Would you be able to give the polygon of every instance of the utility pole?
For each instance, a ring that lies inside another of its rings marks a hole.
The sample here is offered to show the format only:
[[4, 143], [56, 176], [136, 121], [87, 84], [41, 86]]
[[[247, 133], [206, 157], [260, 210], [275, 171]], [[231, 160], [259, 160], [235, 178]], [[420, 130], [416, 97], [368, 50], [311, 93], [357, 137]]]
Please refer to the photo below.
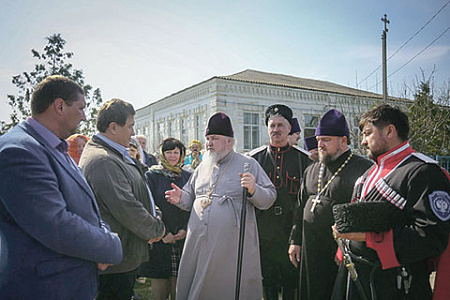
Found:
[[381, 18], [381, 21], [384, 22], [384, 30], [382, 36], [382, 48], [383, 46], [382, 53], [382, 61], [383, 71], [382, 69], [383, 75], [382, 73], [383, 79], [383, 100], [386, 104], [388, 95], [387, 88], [387, 45], [386, 47], [387, 33], [388, 31], [387, 26], [390, 22], [387, 18], [387, 14], [384, 14], [384, 18]]

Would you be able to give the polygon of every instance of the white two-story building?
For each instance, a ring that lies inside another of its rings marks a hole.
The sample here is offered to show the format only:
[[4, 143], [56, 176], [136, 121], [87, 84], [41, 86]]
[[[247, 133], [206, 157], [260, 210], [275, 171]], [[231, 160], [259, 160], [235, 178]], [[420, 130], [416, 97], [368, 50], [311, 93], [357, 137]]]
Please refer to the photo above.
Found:
[[[277, 103], [282, 103], [292, 108], [294, 116], [298, 118], [302, 132], [302, 137], [313, 136], [320, 116], [330, 109], [334, 108], [343, 112], [347, 119], [352, 133], [352, 145], [359, 145], [360, 137], [358, 126], [359, 117], [366, 111], [383, 100], [381, 95], [324, 81], [300, 78], [286, 75], [269, 73], [252, 70], [246, 70], [242, 72], [227, 76], [216, 76], [180, 91], [137, 110], [135, 118], [137, 134], [144, 134], [147, 138], [150, 152], [157, 151], [158, 147], [162, 140], [168, 137], [174, 137], [179, 139], [187, 146], [190, 140], [196, 139], [203, 142], [207, 121], [210, 116], [217, 112], [223, 112], [230, 116], [233, 126], [236, 143], [236, 151], [245, 152], [268, 143], [269, 139], [265, 122], [264, 112], [268, 106]], [[410, 101], [391, 98], [388, 100], [396, 105], [404, 107]]]

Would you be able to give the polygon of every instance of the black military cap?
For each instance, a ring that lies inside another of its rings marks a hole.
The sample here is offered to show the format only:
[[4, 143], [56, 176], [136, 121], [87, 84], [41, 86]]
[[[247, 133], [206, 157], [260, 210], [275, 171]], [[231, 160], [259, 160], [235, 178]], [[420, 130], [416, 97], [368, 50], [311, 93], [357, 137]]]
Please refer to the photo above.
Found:
[[292, 120], [293, 114], [292, 110], [287, 106], [282, 104], [275, 104], [268, 107], [265, 113], [265, 123], [267, 127], [269, 119], [269, 118], [273, 116], [279, 115], [285, 118], [291, 124], [292, 124]]

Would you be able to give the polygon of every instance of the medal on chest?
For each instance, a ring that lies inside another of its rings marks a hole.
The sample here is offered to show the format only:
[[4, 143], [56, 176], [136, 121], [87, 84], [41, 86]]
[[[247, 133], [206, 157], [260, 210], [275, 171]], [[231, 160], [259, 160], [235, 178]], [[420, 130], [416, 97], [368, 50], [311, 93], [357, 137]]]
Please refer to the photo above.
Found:
[[201, 211], [203, 214], [204, 209], [206, 209], [211, 203], [211, 199], [210, 199], [213, 189], [211, 189], [206, 193], [206, 197], [201, 199], [200, 200], [200, 205], [202, 209]]

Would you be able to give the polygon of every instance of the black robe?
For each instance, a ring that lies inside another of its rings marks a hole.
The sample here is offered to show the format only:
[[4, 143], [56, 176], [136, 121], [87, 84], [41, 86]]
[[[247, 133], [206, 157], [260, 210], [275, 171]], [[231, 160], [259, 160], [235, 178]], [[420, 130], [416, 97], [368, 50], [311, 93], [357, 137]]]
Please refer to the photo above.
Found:
[[[296, 212], [295, 224], [291, 234], [290, 244], [301, 245], [300, 284], [300, 299], [330, 299], [338, 268], [334, 259], [337, 249], [337, 245], [332, 235], [331, 227], [334, 223], [332, 208], [335, 204], [347, 203], [351, 201], [353, 188], [356, 181], [373, 163], [368, 160], [354, 154], [347, 164], [337, 175], [319, 197], [320, 201], [316, 206], [313, 212], [311, 212], [312, 200], [316, 198], [318, 179], [321, 163], [317, 162], [307, 168], [304, 175], [301, 192], [301, 201], [300, 206]], [[321, 189], [325, 186], [329, 180], [350, 155], [352, 151], [348, 150], [328, 166], [325, 166], [322, 178]]]

